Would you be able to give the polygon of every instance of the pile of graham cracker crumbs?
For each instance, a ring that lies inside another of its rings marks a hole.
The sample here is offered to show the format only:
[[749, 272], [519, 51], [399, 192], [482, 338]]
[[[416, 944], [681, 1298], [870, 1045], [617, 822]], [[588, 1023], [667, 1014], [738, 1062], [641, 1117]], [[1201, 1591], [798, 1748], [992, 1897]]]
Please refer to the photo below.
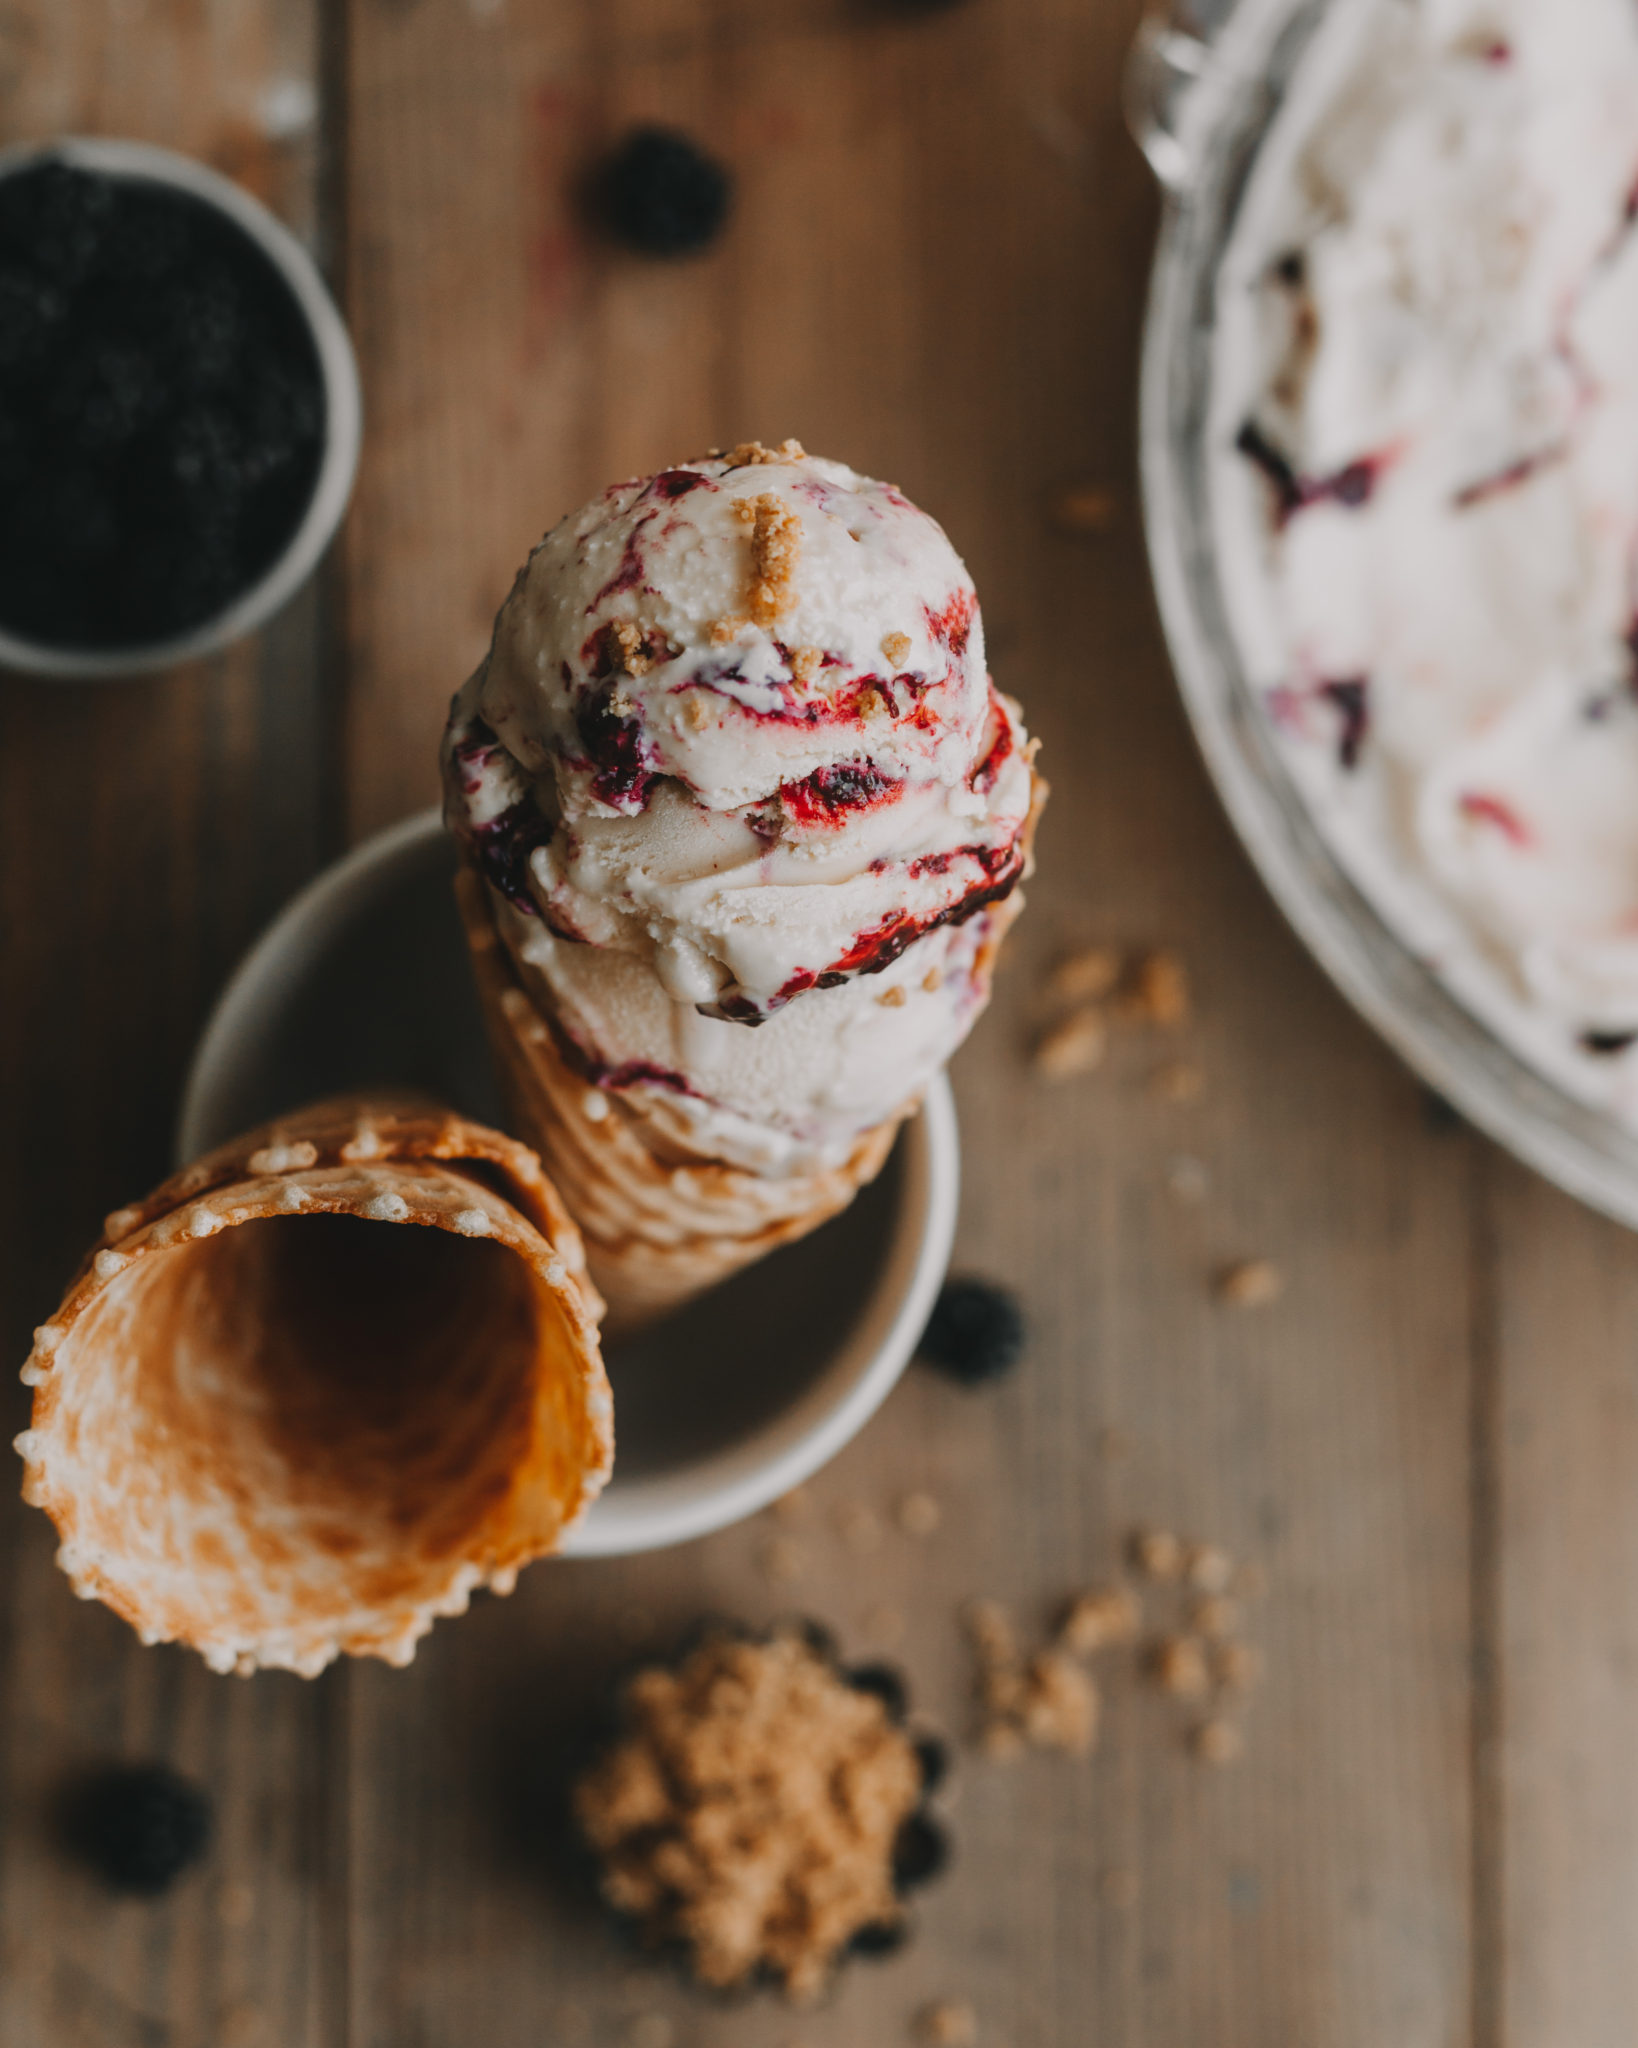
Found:
[[793, 1998], [817, 1993], [836, 1959], [860, 1929], [900, 1922], [893, 1882], [894, 1838], [921, 1798], [922, 1770], [910, 1739], [893, 1724], [878, 1696], [850, 1687], [800, 1636], [778, 1635], [762, 1643], [719, 1637], [705, 1642], [676, 1668], [650, 1667], [629, 1680], [621, 1699], [626, 1732], [582, 1777], [573, 1793], [576, 1822], [600, 1859], [603, 1896], [615, 1910], [636, 1920], [648, 1940], [686, 1943], [699, 1981], [718, 1988], [741, 1984], [763, 1970], [777, 1976]]
[[771, 448], [755, 440], [739, 443], [725, 454], [724, 459], [730, 468], [793, 462], [805, 459], [806, 451], [800, 442], [792, 438], [788, 438], [777, 447]]
[[772, 493], [734, 500], [734, 516], [749, 529], [750, 571], [747, 588], [747, 614], [753, 623], [766, 627], [776, 623], [794, 604], [794, 576], [800, 550], [802, 528], [799, 516]]
[[1236, 1711], [1262, 1674], [1261, 1656], [1241, 1635], [1245, 1602], [1260, 1590], [1260, 1576], [1215, 1545], [1186, 1541], [1163, 1529], [1136, 1532], [1129, 1550], [1137, 1574], [1163, 1609], [1159, 1617], [1146, 1615], [1144, 1586], [1116, 1583], [1080, 1592], [1065, 1603], [1048, 1646], [1026, 1656], [1008, 1612], [991, 1600], [972, 1601], [962, 1617], [975, 1655], [980, 1745], [989, 1756], [1004, 1760], [1031, 1746], [1085, 1756], [1095, 1746], [1102, 1694], [1086, 1664], [1099, 1653], [1134, 1646], [1140, 1670], [1158, 1690], [1189, 1704], [1194, 1713], [1186, 1738], [1193, 1753], [1212, 1764], [1234, 1761], [1243, 1750], [1243, 1731]]
[[[1189, 984], [1185, 964], [1174, 950], [1162, 948], [1130, 953], [1106, 944], [1079, 948], [1059, 961], [1047, 979], [1043, 997], [1049, 1010], [1057, 1013], [1037, 1041], [1034, 1058], [1037, 1071], [1047, 1080], [1065, 1080], [1094, 1070], [1103, 1060], [1111, 1027], [1153, 1027], [1171, 1032], [1187, 1024], [1190, 1014]], [[1192, 1101], [1203, 1091], [1203, 1076], [1188, 1062], [1172, 1062], [1155, 1075], [1156, 1089], [1172, 1101]]]

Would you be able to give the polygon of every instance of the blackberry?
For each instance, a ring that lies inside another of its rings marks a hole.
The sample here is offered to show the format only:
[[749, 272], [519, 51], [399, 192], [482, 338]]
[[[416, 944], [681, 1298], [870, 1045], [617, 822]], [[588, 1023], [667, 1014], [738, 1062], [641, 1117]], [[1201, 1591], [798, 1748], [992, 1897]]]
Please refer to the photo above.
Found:
[[70, 1799], [67, 1819], [71, 1846], [117, 1890], [150, 1895], [162, 1893], [207, 1848], [213, 1823], [208, 1795], [161, 1764], [112, 1766], [80, 1784]]
[[683, 134], [653, 125], [634, 129], [600, 168], [594, 183], [594, 201], [602, 223], [614, 239], [635, 252], [656, 257], [679, 257], [704, 249], [717, 237], [728, 217], [733, 193], [730, 173]]
[[999, 1284], [975, 1278], [955, 1278], [945, 1282], [919, 1344], [919, 1355], [928, 1363], [962, 1385], [975, 1386], [1004, 1376], [1016, 1366], [1026, 1345], [1027, 1325], [1018, 1297]]
[[0, 179], [0, 524], [0, 623], [22, 637], [57, 649], [140, 649], [198, 628], [263, 577], [300, 526], [318, 477], [326, 422], [322, 370], [306, 317], [274, 263], [238, 224], [192, 195], [146, 177], [98, 174], [46, 156]]

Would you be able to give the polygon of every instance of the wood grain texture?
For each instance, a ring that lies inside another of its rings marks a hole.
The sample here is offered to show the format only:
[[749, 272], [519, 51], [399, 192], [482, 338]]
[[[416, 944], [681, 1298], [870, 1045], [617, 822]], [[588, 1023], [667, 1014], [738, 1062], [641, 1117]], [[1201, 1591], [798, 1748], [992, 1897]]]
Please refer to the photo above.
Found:
[[[318, 604], [310, 592], [255, 643], [173, 674], [113, 685], [43, 687], [0, 676], [0, 940], [5, 1014], [0, 1043], [0, 1331], [7, 1357], [18, 1362], [105, 1211], [166, 1171], [178, 1081], [206, 1005], [235, 956], [282, 898], [323, 858]], [[0, 1523], [0, 2034], [7, 2048], [169, 2048], [169, 2043], [306, 2044], [324, 2040], [328, 1776], [336, 1689], [224, 1686], [182, 1653], [143, 1650], [109, 1613], [65, 1599], [48, 1523], [7, 1490]], [[11, 142], [71, 131], [144, 137], [207, 157], [310, 231], [314, 213], [314, 13], [304, 0], [209, 0], [196, 5], [74, 6], [13, 0], [0, 11], [0, 139]], [[209, 1870], [164, 1903], [115, 1905], [59, 1853], [54, 1805], [77, 1771], [118, 1758], [156, 1755], [210, 1784], [218, 1801], [219, 1847]], [[26, 1421], [27, 1392], [10, 1379], [3, 1401], [6, 1440]]]
[[[1028, 1368], [1005, 1387], [970, 1396], [917, 1369], [787, 1525], [769, 1519], [645, 1561], [549, 1566], [430, 1637], [413, 1667], [226, 1682], [68, 1599], [41, 1516], [0, 1510], [0, 2033], [4, 2048], [618, 2048], [892, 2048], [931, 1999], [971, 2000], [987, 2047], [1626, 2048], [1637, 1991], [1638, 1801], [1627, 1789], [1638, 1499], [1637, 1245], [1446, 1124], [1301, 956], [1233, 845], [1186, 737], [1152, 615], [1133, 490], [1133, 378], [1154, 200], [1116, 109], [1136, 0], [992, 0], [918, 13], [875, 0], [341, 0], [327, 10], [331, 210], [301, 112], [319, 67], [312, 0], [6, 0], [0, 7], [0, 140], [77, 128], [147, 135], [208, 155], [341, 255], [367, 396], [367, 454], [334, 611], [310, 594], [253, 647], [171, 677], [86, 692], [1, 683], [0, 1331], [15, 1358], [105, 1208], [159, 1176], [187, 1047], [230, 960], [278, 901], [334, 847], [429, 800], [438, 727], [519, 561], [546, 525], [608, 479], [746, 435], [799, 437], [899, 482], [944, 521], [978, 577], [997, 680], [1024, 698], [1055, 787], [1036, 880], [993, 1011], [956, 1065], [967, 1164], [959, 1261], [1017, 1286], [1035, 1325]], [[1036, 1632], [1068, 1591], [1113, 1574], [1134, 1523], [1216, 1539], [1267, 1574], [1247, 1628], [1269, 1659], [1238, 1767], [1212, 1772], [1186, 1752], [1195, 1714], [1113, 1659], [1097, 1755], [962, 1765], [951, 1807], [960, 1855], [902, 1957], [853, 1971], [819, 2012], [700, 2002], [563, 1894], [550, 1851], [549, 1788], [608, 1676], [706, 1612], [819, 1614], [854, 1655], [891, 1654], [935, 1720], [971, 1732], [961, 1601], [999, 1596]], [[117, 1754], [165, 1755], [213, 1787], [222, 1831], [212, 1863], [161, 1905], [111, 1904], [54, 1847], [50, 1803], [78, 1767]], [[708, 138], [739, 180], [732, 232], [697, 262], [643, 264], [587, 235], [574, 195], [598, 149], [648, 117]], [[1177, 946], [1192, 971], [1196, 1019], [1177, 1037], [1126, 1029], [1098, 1074], [1049, 1089], [1027, 1063], [1050, 963], [1089, 938]], [[1287, 1290], [1264, 1310], [1225, 1308], [1213, 1277], [1248, 1255], [1277, 1261]], [[1072, 539], [1044, 511], [1066, 480], [1111, 492], [1110, 530]], [[912, 1539], [893, 1512], [917, 1488], [941, 1502], [940, 1530]], [[1197, 1103], [1168, 1101], [1156, 1073], [1184, 1057], [1206, 1077]], [[345, 619], [345, 703], [331, 704], [331, 619]]]

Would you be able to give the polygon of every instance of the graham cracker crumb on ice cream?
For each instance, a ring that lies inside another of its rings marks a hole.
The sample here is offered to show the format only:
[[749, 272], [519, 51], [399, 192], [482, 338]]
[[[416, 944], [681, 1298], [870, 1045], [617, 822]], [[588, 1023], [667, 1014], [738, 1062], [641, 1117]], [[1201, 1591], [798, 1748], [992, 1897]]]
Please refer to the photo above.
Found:
[[537, 1146], [584, 1230], [593, 1274], [618, 1320], [656, 1313], [833, 1214], [882, 1166], [896, 1129], [984, 1008], [998, 943], [1016, 913], [1044, 788], [1016, 705], [992, 686], [972, 580], [940, 528], [897, 490], [787, 444], [751, 444], [612, 487], [545, 536], [501, 609], [489, 655], [455, 700], [443, 750], [447, 816], [470, 875], [462, 899], [490, 1027], [519, 1131]]

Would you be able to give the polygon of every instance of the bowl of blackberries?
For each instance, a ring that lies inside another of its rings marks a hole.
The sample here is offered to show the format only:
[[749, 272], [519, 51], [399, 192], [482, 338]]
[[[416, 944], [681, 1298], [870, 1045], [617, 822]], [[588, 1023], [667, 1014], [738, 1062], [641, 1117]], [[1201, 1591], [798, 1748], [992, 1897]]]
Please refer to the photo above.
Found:
[[299, 242], [255, 198], [201, 164], [164, 149], [126, 141], [75, 139], [0, 153], [0, 667], [53, 678], [132, 674], [211, 654], [265, 622], [311, 573], [341, 519], [356, 471], [361, 419], [357, 371], [345, 327], [316, 267]]

